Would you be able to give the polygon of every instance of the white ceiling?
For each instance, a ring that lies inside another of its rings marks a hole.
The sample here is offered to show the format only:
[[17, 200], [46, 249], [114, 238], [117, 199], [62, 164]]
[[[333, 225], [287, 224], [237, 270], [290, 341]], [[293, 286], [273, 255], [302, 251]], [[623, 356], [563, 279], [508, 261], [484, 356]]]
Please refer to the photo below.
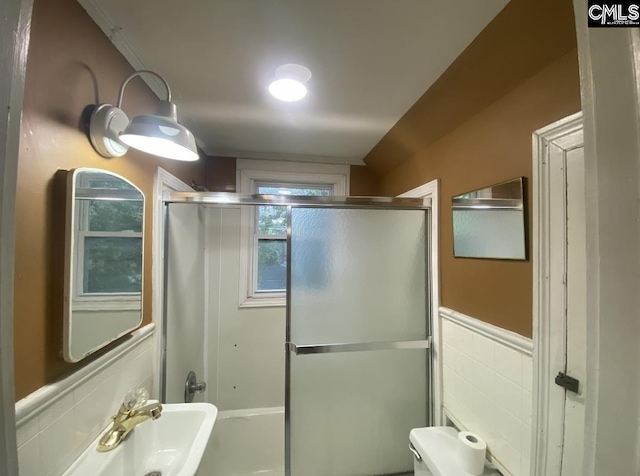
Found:
[[[358, 163], [434, 82], [506, 4], [507, 0], [119, 0], [78, 0], [136, 69], [151, 69], [163, 75], [171, 85], [181, 120], [194, 132], [200, 145], [208, 155]], [[308, 96], [298, 103], [283, 103], [271, 97], [267, 89], [277, 67], [287, 63], [301, 63], [312, 71]]]

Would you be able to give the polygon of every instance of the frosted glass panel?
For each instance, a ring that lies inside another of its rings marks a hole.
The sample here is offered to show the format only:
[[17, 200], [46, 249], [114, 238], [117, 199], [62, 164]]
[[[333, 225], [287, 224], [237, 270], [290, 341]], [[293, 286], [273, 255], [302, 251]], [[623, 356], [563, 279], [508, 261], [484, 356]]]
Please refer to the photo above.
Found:
[[503, 259], [525, 259], [525, 241], [523, 223], [523, 210], [459, 210], [453, 209], [454, 241], [454, 253], [456, 257], [498, 258]]
[[[205, 318], [206, 314], [205, 299], [207, 292], [204, 279], [206, 268], [205, 252], [206, 236], [205, 222], [206, 214], [204, 205], [176, 203], [168, 204], [166, 228], [166, 247], [165, 252], [167, 271], [166, 292], [166, 332], [164, 396], [163, 403], [185, 403], [184, 393], [186, 377], [191, 370], [195, 371], [199, 380], [206, 380], [205, 367]], [[195, 398], [196, 402], [203, 401], [204, 394], [198, 393]], [[212, 232], [217, 231], [216, 225], [212, 225]]]
[[[386, 342], [426, 339], [428, 334], [426, 258], [426, 210], [336, 209], [315, 209], [293, 208], [291, 220], [291, 252], [289, 294], [289, 341], [298, 345]], [[288, 476], [368, 476], [398, 474], [412, 471], [414, 461], [407, 449], [409, 429], [428, 425], [428, 378], [430, 370], [429, 351], [420, 349], [339, 352], [303, 355], [289, 354], [288, 395]]]
[[425, 267], [426, 251], [425, 224], [426, 211], [420, 210], [311, 209], [294, 208], [292, 212], [290, 314], [290, 340], [298, 344], [416, 340], [426, 339], [427, 331], [426, 309], [427, 301]]
[[407, 448], [410, 428], [427, 426], [427, 350], [397, 350], [393, 351], [361, 352], [317, 355], [291, 355], [290, 422], [290, 476], [362, 476], [385, 475], [409, 472], [413, 470], [413, 459]]

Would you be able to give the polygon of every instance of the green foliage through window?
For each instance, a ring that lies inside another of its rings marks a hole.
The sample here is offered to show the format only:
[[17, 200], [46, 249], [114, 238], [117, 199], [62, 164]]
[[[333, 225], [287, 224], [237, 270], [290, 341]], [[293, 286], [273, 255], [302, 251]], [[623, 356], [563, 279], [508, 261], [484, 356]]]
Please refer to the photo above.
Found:
[[[257, 207], [256, 227], [258, 236], [257, 253], [258, 266], [257, 271], [257, 292], [267, 292], [282, 291], [286, 289], [286, 262], [287, 250], [286, 246], [287, 222], [287, 206], [273, 206], [269, 205]], [[264, 185], [258, 184], [256, 193], [268, 195], [307, 196], [331, 196], [331, 188], [326, 186], [279, 186], [275, 184]]]
[[125, 231], [142, 232], [143, 216], [143, 201], [118, 201], [92, 200], [89, 203], [88, 218], [88, 231], [101, 231], [114, 232]]
[[86, 237], [84, 244], [85, 253], [83, 262], [84, 268], [83, 293], [140, 293], [142, 284], [142, 238], [98, 237]]

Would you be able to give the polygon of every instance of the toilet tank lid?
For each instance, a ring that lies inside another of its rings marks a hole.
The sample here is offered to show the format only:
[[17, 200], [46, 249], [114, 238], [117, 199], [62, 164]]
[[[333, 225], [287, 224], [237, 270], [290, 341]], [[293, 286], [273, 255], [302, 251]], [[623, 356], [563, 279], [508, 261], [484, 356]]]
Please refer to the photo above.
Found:
[[[460, 468], [456, 460], [457, 456], [457, 439], [458, 431], [452, 427], [429, 427], [425, 428], [416, 428], [411, 430], [410, 435], [410, 441], [419, 453], [423, 460], [434, 476], [471, 476], [469, 473]], [[491, 476], [501, 474], [496, 471], [486, 468], [482, 476]]]

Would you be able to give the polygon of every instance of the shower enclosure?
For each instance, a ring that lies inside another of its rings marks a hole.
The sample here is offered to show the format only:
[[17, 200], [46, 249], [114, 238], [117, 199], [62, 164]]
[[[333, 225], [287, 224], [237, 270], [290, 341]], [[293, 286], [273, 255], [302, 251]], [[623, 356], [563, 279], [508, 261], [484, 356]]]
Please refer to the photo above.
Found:
[[[411, 474], [413, 465], [407, 446], [409, 429], [428, 425], [432, 420], [430, 281], [428, 271], [430, 224], [430, 202], [422, 199], [305, 197], [178, 192], [165, 196], [165, 297], [163, 335], [163, 401], [184, 401], [185, 378], [192, 369], [208, 380], [209, 392], [199, 396], [217, 405], [220, 411], [236, 410], [237, 399], [255, 399], [257, 390], [246, 396], [225, 398], [225, 366], [237, 366], [242, 357], [235, 343], [233, 358], [225, 360], [223, 348], [231, 343], [224, 335], [225, 309], [229, 286], [237, 286], [238, 271], [231, 269], [238, 260], [232, 259], [224, 266], [228, 243], [239, 240], [241, 220], [233, 220], [241, 207], [284, 206], [287, 212], [286, 273], [286, 309], [272, 321], [274, 327], [286, 323], [277, 352], [284, 368], [266, 376], [260, 371], [269, 361], [268, 355], [261, 356], [261, 345], [246, 346], [244, 352], [255, 353], [242, 366], [255, 366], [254, 380], [266, 378], [283, 384], [284, 430], [273, 428], [273, 439], [284, 439], [284, 474], [292, 476], [362, 476]], [[241, 327], [242, 318], [232, 318], [235, 335], [249, 334], [264, 323], [258, 318]], [[206, 268], [209, 261], [217, 263], [215, 271]], [[255, 452], [255, 447], [245, 447], [242, 452]]]

